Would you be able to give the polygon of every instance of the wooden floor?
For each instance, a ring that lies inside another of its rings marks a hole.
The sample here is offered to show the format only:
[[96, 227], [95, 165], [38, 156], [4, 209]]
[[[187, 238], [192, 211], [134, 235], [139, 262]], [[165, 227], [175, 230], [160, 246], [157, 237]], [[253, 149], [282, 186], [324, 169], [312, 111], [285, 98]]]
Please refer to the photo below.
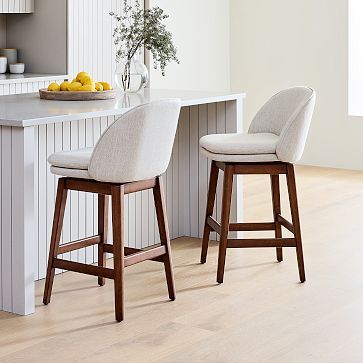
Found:
[[[33, 316], [21, 317], [0, 312], [0, 362], [212, 362], [363, 362], [363, 173], [319, 168], [298, 167], [297, 179], [300, 202], [307, 281], [300, 285], [294, 250], [285, 250], [285, 261], [280, 264], [275, 262], [275, 251], [270, 249], [228, 251], [225, 283], [218, 286], [215, 281], [216, 272], [217, 244], [213, 242], [206, 265], [199, 265], [200, 240], [183, 238], [172, 242], [177, 292], [177, 300], [169, 303], [162, 265], [150, 262], [128, 268], [126, 275], [126, 321], [117, 325], [114, 320], [113, 299], [113, 283], [109, 280], [104, 288], [97, 287], [97, 278], [69, 273], [56, 277], [52, 303], [46, 307], [41, 304], [43, 281], [36, 284], [37, 310]], [[268, 176], [245, 177], [245, 221], [271, 221], [271, 207]], [[284, 206], [286, 211], [287, 200], [284, 194]]]

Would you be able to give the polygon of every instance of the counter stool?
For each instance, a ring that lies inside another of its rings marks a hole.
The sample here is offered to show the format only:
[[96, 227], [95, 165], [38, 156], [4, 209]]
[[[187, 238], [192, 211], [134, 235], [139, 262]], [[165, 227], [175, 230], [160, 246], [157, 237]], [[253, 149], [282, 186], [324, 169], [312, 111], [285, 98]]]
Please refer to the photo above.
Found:
[[[212, 160], [211, 167], [201, 258], [201, 264], [206, 262], [209, 239], [211, 229], [220, 235], [217, 277], [217, 283], [223, 283], [227, 248], [276, 247], [278, 262], [283, 260], [282, 247], [292, 247], [296, 248], [298, 266], [301, 283], [305, 281], [305, 276], [300, 224], [293, 163], [300, 159], [303, 152], [315, 104], [315, 93], [312, 88], [296, 87], [281, 92], [272, 97], [258, 112], [252, 122], [247, 134], [220, 134], [208, 135], [201, 138], [200, 143], [200, 152]], [[234, 174], [269, 174], [271, 180], [272, 200], [274, 221], [269, 223], [230, 223], [230, 213], [233, 178]], [[286, 175], [292, 220], [292, 224], [281, 215], [279, 175]], [[228, 239], [228, 231], [268, 231], [275, 231], [275, 238], [251, 239]], [[214, 207], [219, 170], [224, 171], [221, 219], [220, 225], [212, 216]], [[293, 233], [293, 238], [282, 238], [282, 226]]]
[[[169, 295], [170, 300], [175, 300], [175, 291], [170, 246], [170, 241], [162, 179], [160, 175], [166, 171], [171, 156], [181, 104], [180, 100], [170, 99], [150, 103], [134, 108], [115, 121], [103, 134], [94, 148], [90, 148], [56, 153], [50, 156], [48, 160], [51, 165], [51, 172], [63, 177], [59, 179], [55, 207], [43, 303], [47, 305], [50, 301], [55, 271], [56, 268], [97, 276], [99, 285], [104, 285], [105, 278], [114, 279], [115, 309], [116, 320], [120, 322], [124, 317], [124, 268], [146, 260], [153, 260], [164, 264]], [[161, 244], [144, 250], [124, 247], [124, 195], [148, 189], [152, 189], [154, 197]], [[93, 236], [59, 246], [68, 190], [98, 193], [98, 234]], [[96, 244], [98, 245], [98, 266], [69, 261], [57, 258], [61, 254]], [[108, 200], [111, 195], [112, 209], [113, 245], [107, 242]], [[112, 253], [114, 258], [114, 269], [106, 268], [105, 263], [106, 253]]]

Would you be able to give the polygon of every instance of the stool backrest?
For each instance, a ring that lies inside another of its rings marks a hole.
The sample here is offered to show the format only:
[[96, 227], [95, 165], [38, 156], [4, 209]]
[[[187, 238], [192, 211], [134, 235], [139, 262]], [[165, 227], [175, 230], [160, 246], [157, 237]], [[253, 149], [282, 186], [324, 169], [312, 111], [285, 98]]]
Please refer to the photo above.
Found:
[[132, 109], [116, 120], [103, 134], [97, 143], [92, 154], [89, 167], [89, 174], [96, 180], [106, 182], [123, 183], [151, 179], [164, 173], [168, 166], [170, 159], [177, 127], [181, 104], [180, 99], [167, 99], [149, 103]]
[[305, 145], [315, 105], [316, 95], [313, 89], [305, 87], [294, 87], [280, 92], [272, 97], [258, 112], [254, 118], [249, 129], [249, 133], [273, 133], [280, 136], [276, 152], [278, 159], [285, 162], [294, 162], [300, 159], [304, 150]]

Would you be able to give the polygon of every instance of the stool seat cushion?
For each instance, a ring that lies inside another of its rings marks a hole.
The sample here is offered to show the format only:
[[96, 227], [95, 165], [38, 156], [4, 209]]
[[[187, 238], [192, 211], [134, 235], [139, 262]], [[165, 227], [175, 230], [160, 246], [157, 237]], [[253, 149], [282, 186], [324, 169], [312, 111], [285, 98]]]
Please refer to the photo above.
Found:
[[57, 152], [49, 156], [48, 161], [52, 167], [64, 168], [69, 169], [75, 169], [88, 170], [89, 165], [93, 149], [94, 148], [84, 148], [82, 149], [67, 151]]
[[211, 153], [229, 155], [248, 155], [271, 154], [275, 154], [277, 145], [280, 137], [272, 133], [256, 133], [252, 134], [234, 133], [232, 134], [215, 134], [203, 136], [200, 140], [200, 146], [204, 149]]
[[278, 161], [276, 150], [279, 139], [279, 137], [272, 133], [253, 133], [249, 134], [237, 133], [231, 134], [213, 134], [204, 136], [200, 140], [200, 150], [202, 154], [212, 160], [223, 162], [271, 162]]
[[90, 162], [91, 156], [94, 148], [84, 148], [82, 149], [67, 151], [57, 152], [49, 156], [48, 161], [50, 164], [50, 170], [53, 174], [65, 177], [79, 178], [84, 179], [93, 179], [89, 173], [88, 169]]
[[211, 160], [222, 162], [237, 163], [245, 163], [252, 162], [250, 163], [265, 162], [274, 162], [279, 161], [276, 154], [225, 154], [213, 153], [202, 147], [200, 147], [200, 152], [205, 156]]
[[51, 173], [59, 176], [66, 177], [84, 179], [93, 179], [89, 173], [88, 170], [78, 169], [64, 168], [52, 166], [50, 168]]

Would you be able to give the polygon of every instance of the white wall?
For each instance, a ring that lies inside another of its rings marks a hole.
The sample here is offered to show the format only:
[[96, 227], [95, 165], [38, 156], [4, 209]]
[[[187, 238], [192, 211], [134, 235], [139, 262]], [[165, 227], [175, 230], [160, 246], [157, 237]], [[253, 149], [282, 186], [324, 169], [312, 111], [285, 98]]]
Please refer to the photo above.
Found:
[[348, 107], [350, 115], [363, 116], [363, 104], [362, 100], [363, 88], [363, 46], [362, 42], [363, 28], [362, 16], [363, 12], [363, 0], [349, 0], [349, 98]]
[[172, 64], [167, 67], [167, 77], [162, 77], [159, 70], [151, 72], [151, 84], [153, 88], [203, 90], [230, 90], [230, 63], [229, 59], [230, 53], [229, 19], [230, 15], [229, 8], [229, 0], [180, 0], [176, 1], [166, 0], [151, 0], [151, 6], [160, 6], [171, 16], [168, 20], [168, 29], [172, 32], [175, 43], [178, 49], [181, 65]]
[[231, 0], [231, 82], [232, 90], [247, 91], [246, 110], [246, 121], [250, 119], [262, 103], [272, 94], [280, 89], [296, 85], [309, 85], [317, 90], [317, 106], [302, 163], [313, 165], [358, 169], [363, 169], [363, 117], [348, 117], [348, 0]]

